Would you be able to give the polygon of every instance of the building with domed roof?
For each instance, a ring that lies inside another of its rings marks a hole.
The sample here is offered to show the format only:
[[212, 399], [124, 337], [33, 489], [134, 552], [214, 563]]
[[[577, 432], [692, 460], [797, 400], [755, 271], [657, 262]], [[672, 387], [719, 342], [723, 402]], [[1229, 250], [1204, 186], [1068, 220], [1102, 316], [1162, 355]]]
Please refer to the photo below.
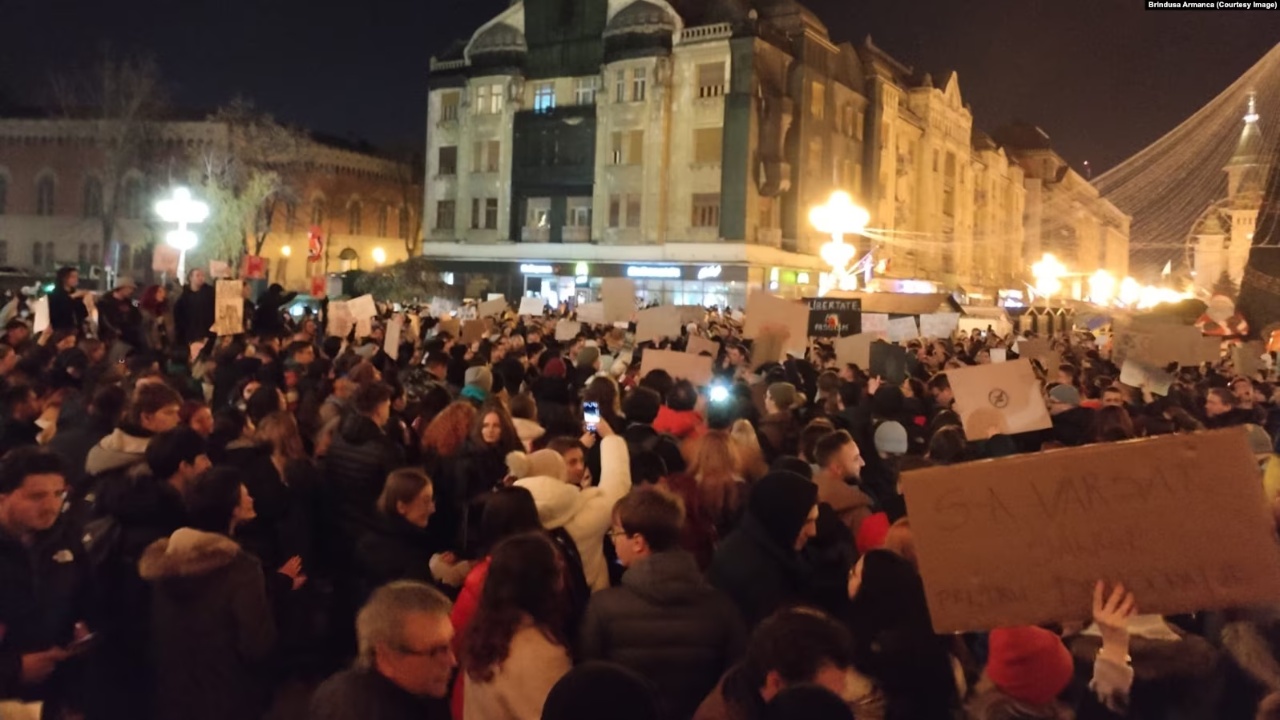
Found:
[[876, 239], [857, 238], [859, 258], [887, 278], [923, 278], [994, 301], [1000, 288], [1021, 288], [1027, 265], [1023, 219], [1026, 176], [1004, 147], [974, 128], [955, 73], [920, 74], [865, 40], [861, 45], [834, 42], [822, 20], [796, 0], [517, 0], [455, 48], [432, 61], [428, 110], [424, 250], [463, 296], [542, 294], [552, 300], [593, 300], [603, 277], [631, 277], [647, 301], [743, 306], [749, 288], [767, 288], [781, 295], [813, 296], [827, 267], [818, 254], [827, 238], [809, 225], [808, 212], [839, 188], [870, 210]]

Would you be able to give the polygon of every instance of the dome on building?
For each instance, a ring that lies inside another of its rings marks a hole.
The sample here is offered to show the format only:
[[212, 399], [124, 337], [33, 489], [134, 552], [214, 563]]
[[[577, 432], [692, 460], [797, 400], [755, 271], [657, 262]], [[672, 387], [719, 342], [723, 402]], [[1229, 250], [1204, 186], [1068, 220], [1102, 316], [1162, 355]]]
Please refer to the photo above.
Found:
[[646, 0], [637, 0], [615, 14], [608, 24], [604, 33], [604, 37], [634, 33], [640, 34], [673, 33], [676, 29], [675, 19], [662, 7]]
[[470, 46], [470, 54], [473, 56], [481, 54], [526, 53], [527, 46], [524, 34], [513, 26], [504, 23], [500, 23], [487, 28], [474, 39]]

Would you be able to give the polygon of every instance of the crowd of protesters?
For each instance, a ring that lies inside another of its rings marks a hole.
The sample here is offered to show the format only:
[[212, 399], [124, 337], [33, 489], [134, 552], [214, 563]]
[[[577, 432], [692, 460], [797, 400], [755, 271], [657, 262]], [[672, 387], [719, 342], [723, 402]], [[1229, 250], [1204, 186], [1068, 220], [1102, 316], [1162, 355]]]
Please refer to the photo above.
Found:
[[483, 338], [466, 345], [430, 316], [406, 325], [398, 348], [385, 345], [386, 309], [364, 336], [329, 337], [322, 314], [282, 312], [292, 297], [276, 285], [245, 312], [245, 333], [213, 338], [214, 292], [198, 269], [183, 288], [139, 290], [127, 280], [87, 305], [74, 270], [64, 268], [49, 299], [49, 327], [36, 335], [25, 316], [8, 321], [0, 348], [0, 707], [17, 712], [38, 701], [44, 718], [230, 720], [266, 718], [515, 720], [605, 718], [644, 720], [1138, 718], [1280, 718], [1280, 604], [1172, 617], [1139, 614], [1141, 596], [1098, 582], [1091, 616], [1051, 627], [1008, 627], [957, 636], [934, 633], [898, 478], [913, 468], [1238, 424], [1246, 425], [1271, 499], [1280, 489], [1271, 438], [1280, 434], [1276, 386], [1230, 372], [1229, 363], [1181, 369], [1166, 396], [1121, 385], [1107, 345], [1085, 332], [1053, 336], [1062, 365], [1041, 368], [1053, 429], [969, 443], [953, 406], [947, 370], [990, 361], [991, 348], [1015, 355], [1014, 339], [984, 332], [906, 343], [908, 377], [899, 385], [838, 361], [830, 346], [816, 341], [803, 356], [757, 364], [737, 322], [715, 310], [656, 347], [683, 350], [690, 332], [719, 342], [714, 382], [701, 388], [662, 371], [638, 374], [646, 343], [633, 347], [626, 329], [586, 325], [557, 340], [557, 317], [496, 317]]

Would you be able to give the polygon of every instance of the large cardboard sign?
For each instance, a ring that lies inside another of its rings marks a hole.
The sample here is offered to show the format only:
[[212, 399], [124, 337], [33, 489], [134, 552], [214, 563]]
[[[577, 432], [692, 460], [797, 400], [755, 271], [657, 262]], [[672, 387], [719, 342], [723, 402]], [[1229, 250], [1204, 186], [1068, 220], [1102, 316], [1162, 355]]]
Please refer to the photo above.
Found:
[[1232, 347], [1232, 361], [1237, 375], [1248, 378], [1255, 379], [1263, 366], [1262, 356], [1265, 352], [1264, 343], [1254, 340]]
[[785, 349], [788, 339], [785, 333], [771, 326], [762, 332], [752, 343], [751, 352], [751, 365], [753, 370], [757, 370], [767, 364], [783, 362]]
[[1255, 463], [1242, 428], [1096, 445], [909, 472], [901, 477], [934, 628], [941, 634], [1089, 618], [1095, 581], [1119, 582], [1133, 591], [1144, 613], [1169, 614], [1274, 603], [1280, 592], [1280, 550]]
[[489, 300], [479, 304], [478, 313], [479, 317], [499, 316], [508, 308], [507, 302], [504, 296], [499, 296], [498, 298]]
[[686, 348], [686, 352], [694, 355], [700, 355], [707, 352], [713, 358], [718, 357], [721, 347], [718, 342], [698, 336], [693, 335], [688, 338]]
[[1220, 340], [1215, 338], [1208, 341], [1197, 328], [1188, 326], [1169, 326], [1158, 331], [1146, 332], [1122, 331], [1116, 334], [1113, 346], [1112, 361], [1121, 365], [1129, 359], [1148, 366], [1164, 368], [1173, 363], [1186, 367], [1194, 367], [1206, 362], [1214, 362], [1218, 359]]
[[636, 316], [636, 323], [635, 342], [655, 341], [664, 338], [677, 338], [681, 335], [682, 323], [682, 312], [679, 306], [658, 306], [638, 312]]
[[469, 320], [464, 322], [461, 328], [461, 340], [465, 345], [469, 346], [483, 339], [488, 333], [488, 327], [484, 319], [478, 320]]
[[581, 323], [567, 320], [559, 320], [556, 325], [554, 336], [557, 342], [567, 342], [572, 341], [581, 333]]
[[808, 336], [809, 308], [801, 302], [783, 299], [761, 290], [754, 290], [749, 296], [744, 320], [743, 337], [753, 339], [758, 337], [768, 328], [783, 332], [786, 336], [784, 351], [794, 353], [798, 356], [802, 356], [806, 349]]
[[353, 317], [358, 320], [372, 319], [377, 316], [377, 310], [375, 302], [372, 295], [366, 294], [348, 301], [348, 307]]
[[604, 303], [587, 303], [578, 306], [577, 315], [579, 321], [583, 323], [594, 324], [605, 324]]
[[535, 297], [526, 297], [521, 299], [519, 314], [523, 316], [541, 316], [544, 312], [547, 304], [545, 299], [540, 296]]
[[920, 315], [920, 333], [922, 337], [934, 339], [945, 339], [950, 338], [957, 332], [960, 317], [959, 313], [933, 313]]
[[602, 280], [601, 293], [601, 298], [603, 302], [604, 323], [630, 322], [635, 312], [636, 306], [636, 291], [635, 284], [632, 280], [625, 278], [606, 278]]
[[920, 337], [920, 332], [915, 317], [904, 317], [890, 320], [887, 328], [888, 339], [892, 342], [905, 342], [916, 339]]
[[219, 336], [234, 335], [244, 332], [244, 311], [243, 280], [218, 280], [215, 287], [215, 321], [211, 331]]
[[346, 338], [355, 326], [356, 322], [347, 301], [330, 301], [328, 305], [326, 331], [328, 336]]
[[861, 328], [863, 333], [877, 333], [883, 335], [887, 335], [889, 327], [889, 318], [888, 314], [880, 313], [863, 313], [861, 321]]
[[872, 376], [881, 378], [883, 382], [895, 385], [901, 385], [907, 377], [907, 369], [906, 350], [903, 346], [893, 345], [880, 341], [871, 344], [869, 352], [869, 371]]
[[401, 338], [405, 320], [403, 315], [397, 313], [388, 322], [385, 330], [384, 345], [383, 350], [392, 360], [397, 360], [399, 356]]
[[664, 370], [677, 379], [687, 379], [696, 386], [709, 385], [713, 378], [712, 358], [671, 351], [648, 349], [643, 352], [641, 367], [641, 378], [655, 370]]
[[859, 334], [862, 326], [861, 299], [815, 298], [806, 298], [809, 309], [808, 336], [818, 338], [839, 338]]
[[871, 345], [878, 339], [877, 335], [865, 333], [836, 340], [833, 346], [838, 362], [842, 364], [853, 364], [864, 370], [870, 370]]
[[1042, 387], [1027, 358], [1014, 361], [969, 367], [946, 371], [955, 399], [955, 410], [961, 417], [967, 438], [972, 441], [985, 440], [996, 434], [1008, 435], [1050, 428], [1052, 423], [1042, 396]]

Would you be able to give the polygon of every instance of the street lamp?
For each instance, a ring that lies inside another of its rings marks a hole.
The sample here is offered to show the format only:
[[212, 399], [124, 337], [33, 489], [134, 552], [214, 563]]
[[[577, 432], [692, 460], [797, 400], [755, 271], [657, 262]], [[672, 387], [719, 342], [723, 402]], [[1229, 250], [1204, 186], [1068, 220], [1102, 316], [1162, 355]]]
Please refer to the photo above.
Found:
[[1031, 268], [1032, 275], [1035, 280], [1035, 289], [1037, 294], [1048, 299], [1062, 290], [1061, 278], [1067, 274], [1067, 269], [1053, 254], [1045, 253], [1040, 261], [1033, 264]]
[[281, 256], [287, 258], [291, 256], [291, 246], [287, 245], [283, 245], [280, 250]]
[[376, 265], [380, 266], [386, 262], [386, 253], [384, 249], [380, 247], [375, 247], [372, 251], [372, 256]]
[[816, 206], [811, 209], [809, 217], [811, 223], [818, 231], [832, 235], [832, 239], [820, 248], [820, 257], [832, 267], [836, 285], [842, 289], [855, 289], [857, 278], [849, 272], [849, 266], [857, 252], [856, 246], [844, 242], [844, 235], [856, 235], [864, 232], [871, 216], [867, 210], [855, 204], [848, 192], [834, 191], [825, 205]]
[[1089, 288], [1090, 302], [1102, 306], [1108, 305], [1115, 296], [1117, 283], [1114, 277], [1106, 271], [1099, 269], [1089, 279]]
[[184, 187], [175, 187], [170, 198], [156, 202], [155, 211], [164, 221], [177, 224], [177, 228], [165, 234], [166, 243], [180, 251], [177, 273], [180, 284], [185, 282], [185, 253], [197, 246], [198, 236], [187, 226], [201, 223], [208, 217], [209, 209], [207, 204], [193, 199], [189, 190]]

